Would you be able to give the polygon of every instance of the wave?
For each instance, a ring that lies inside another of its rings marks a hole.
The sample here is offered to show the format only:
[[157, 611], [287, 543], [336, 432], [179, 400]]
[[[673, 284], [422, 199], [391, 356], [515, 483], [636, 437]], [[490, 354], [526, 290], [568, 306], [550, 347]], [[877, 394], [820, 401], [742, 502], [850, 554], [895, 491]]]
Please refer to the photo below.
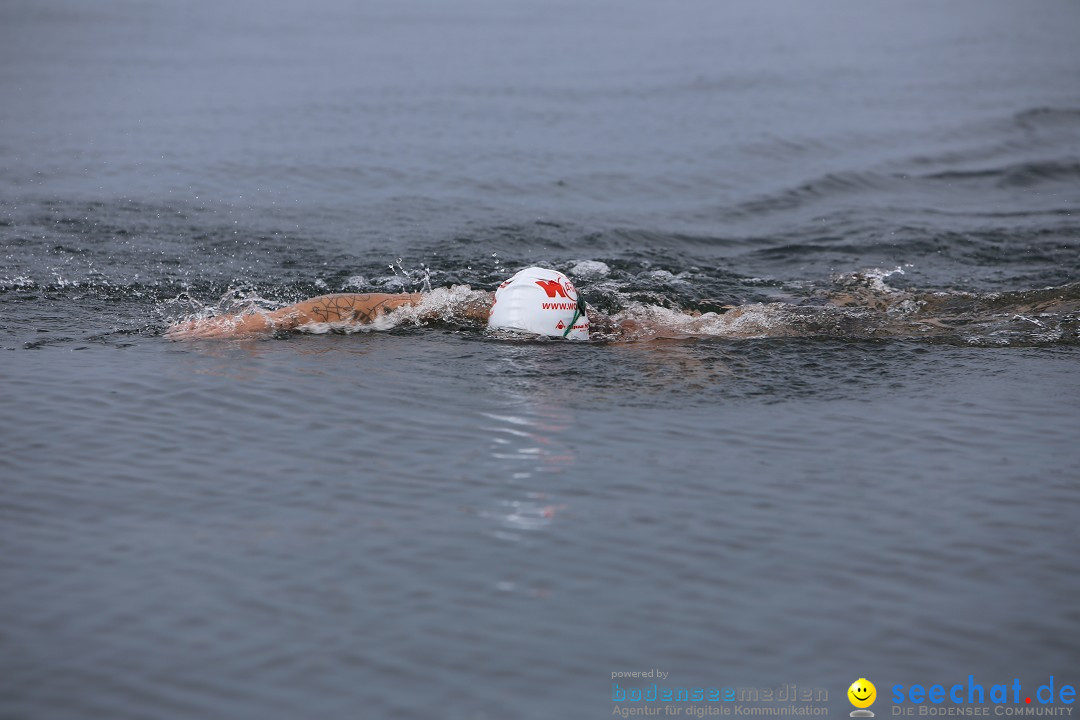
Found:
[[950, 182], [979, 181], [992, 180], [997, 187], [1031, 187], [1045, 183], [1067, 182], [1071, 183], [1080, 181], [1080, 162], [1039, 161], [1015, 163], [1003, 166], [965, 170], [950, 170], [924, 175], [924, 179]]
[[824, 200], [855, 195], [860, 193], [884, 191], [900, 178], [874, 172], [841, 172], [827, 174], [804, 182], [794, 187], [765, 195], [739, 204], [726, 214], [732, 218], [752, 216], [779, 211], [791, 210]]
[[1021, 129], [1044, 128], [1054, 128], [1063, 127], [1075, 133], [1080, 127], [1080, 108], [1042, 106], [1018, 112], [1013, 115], [1012, 120], [1013, 124]]
[[[1074, 187], [1080, 180], [1080, 161], [1040, 160], [1011, 163], [997, 166], [973, 168], [952, 168], [926, 174], [912, 174], [904, 172], [853, 172], [831, 173], [804, 182], [791, 188], [761, 196], [739, 204], [724, 215], [733, 219], [798, 209], [830, 201], [849, 200], [864, 194], [889, 195], [892, 204], [907, 204], [914, 209], [932, 211], [943, 205], [942, 191], [957, 194], [965, 190], [1028, 188], [1059, 184]], [[1037, 214], [1057, 211], [1067, 215], [1069, 209], [1042, 209]]]
[[[721, 211], [720, 216], [729, 220], [756, 218], [766, 214], [820, 206], [836, 211], [835, 204], [856, 200], [879, 207], [885, 197], [890, 206], [932, 210], [965, 204], [985, 208], [987, 197], [975, 193], [1058, 186], [1075, 187], [1080, 177], [1080, 161], [1076, 149], [1080, 140], [1080, 109], [1039, 107], [1003, 117], [958, 126], [919, 141], [918, 148], [935, 148], [939, 151], [896, 157], [871, 166], [836, 169], [737, 203]], [[779, 139], [749, 147], [755, 155], [785, 157], [811, 151], [825, 154], [829, 148], [818, 143]], [[1005, 194], [1002, 199], [1015, 204], [1016, 196]], [[833, 154], [841, 157], [843, 148], [837, 145]], [[872, 203], [863, 196], [874, 196]], [[1030, 210], [1025, 207], [1007, 209]], [[1025, 205], [1032, 198], [1025, 196]]]

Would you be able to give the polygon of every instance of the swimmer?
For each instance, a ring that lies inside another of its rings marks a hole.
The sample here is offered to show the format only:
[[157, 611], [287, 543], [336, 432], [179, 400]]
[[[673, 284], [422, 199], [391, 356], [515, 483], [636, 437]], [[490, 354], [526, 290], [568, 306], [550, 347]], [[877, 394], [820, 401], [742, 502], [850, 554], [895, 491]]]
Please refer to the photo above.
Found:
[[[600, 323], [607, 331], [616, 325], [597, 311], [589, 309], [567, 276], [560, 272], [537, 267], [527, 267], [503, 282], [494, 293], [475, 293], [455, 308], [455, 316], [484, 323], [492, 330], [506, 330], [574, 340], [588, 340], [590, 336], [590, 320]], [[423, 311], [425, 295], [421, 293], [340, 293], [316, 297], [272, 311], [253, 311], [189, 321], [172, 326], [166, 333], [171, 338], [209, 338], [247, 336], [274, 332], [312, 329], [326, 326], [351, 328], [359, 324], [373, 324], [381, 317], [402, 308], [417, 307]], [[422, 311], [419, 319], [433, 319], [434, 313], [426, 316]]]
[[1079, 337], [1080, 283], [1038, 290], [982, 295], [960, 292], [913, 292], [877, 287], [874, 276], [841, 276], [838, 290], [795, 304], [781, 302], [721, 306], [719, 312], [677, 311], [652, 306], [609, 316], [587, 305], [568, 278], [559, 271], [529, 266], [500, 284], [494, 293], [459, 287], [427, 293], [343, 293], [320, 296], [272, 311], [259, 309], [183, 322], [169, 328], [165, 334], [172, 339], [241, 337], [289, 331], [325, 332], [329, 330], [352, 331], [364, 326], [389, 329], [403, 320], [422, 322], [450, 318], [483, 324], [489, 329], [578, 341], [587, 340], [622, 341], [719, 336], [729, 338], [810, 337], [942, 339], [970, 343], [984, 336], [994, 340], [1010, 333], [1040, 343]]

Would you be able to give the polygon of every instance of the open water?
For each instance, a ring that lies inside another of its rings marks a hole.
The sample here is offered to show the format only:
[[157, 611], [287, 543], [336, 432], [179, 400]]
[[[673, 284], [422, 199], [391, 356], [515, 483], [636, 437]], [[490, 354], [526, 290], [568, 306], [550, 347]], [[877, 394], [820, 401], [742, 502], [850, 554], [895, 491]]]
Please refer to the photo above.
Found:
[[[612, 715], [612, 672], [661, 669], [672, 686], [824, 687], [831, 716], [845, 717], [847, 685], [861, 676], [877, 683], [881, 716], [896, 684], [1080, 681], [1080, 443], [1080, 223], [1080, 4], [1071, 1], [749, 2], [546, 1], [190, 2], [7, 0], [0, 9], [0, 718], [598, 718]], [[629, 342], [505, 341], [451, 317], [429, 326], [235, 341], [172, 341], [161, 335], [172, 321], [252, 305], [272, 307], [326, 292], [415, 290], [462, 284], [485, 290], [528, 263], [560, 268], [604, 312], [665, 319], [673, 332]], [[737, 323], [723, 306], [750, 305]]]

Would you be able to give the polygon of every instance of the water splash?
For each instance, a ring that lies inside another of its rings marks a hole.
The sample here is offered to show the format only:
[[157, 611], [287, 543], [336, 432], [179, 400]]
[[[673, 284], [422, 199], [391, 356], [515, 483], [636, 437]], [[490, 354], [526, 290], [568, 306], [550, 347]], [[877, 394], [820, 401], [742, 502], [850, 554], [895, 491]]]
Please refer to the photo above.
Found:
[[383, 280], [383, 285], [393, 285], [405, 291], [431, 292], [432, 288], [430, 267], [422, 263], [418, 269], [405, 268], [403, 258], [399, 257], [387, 267], [393, 272], [393, 278]]
[[605, 263], [601, 261], [591, 260], [584, 260], [578, 262], [569, 269], [568, 274], [581, 280], [589, 281], [607, 277], [611, 271], [609, 266]]

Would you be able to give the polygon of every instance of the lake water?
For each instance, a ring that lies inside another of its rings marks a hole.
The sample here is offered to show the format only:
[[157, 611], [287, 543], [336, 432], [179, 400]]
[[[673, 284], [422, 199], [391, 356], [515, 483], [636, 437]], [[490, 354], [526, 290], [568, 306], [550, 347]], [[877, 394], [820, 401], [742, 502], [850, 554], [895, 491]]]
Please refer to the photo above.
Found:
[[[0, 718], [595, 718], [612, 716], [612, 672], [661, 669], [673, 686], [824, 687], [831, 717], [845, 717], [847, 685], [860, 676], [876, 682], [883, 716], [894, 684], [967, 682], [1077, 683], [1080, 571], [1080, 333], [1080, 6], [1073, 2], [642, 2], [191, 2], [41, 0], [0, 5]], [[668, 318], [679, 333], [635, 342], [505, 341], [452, 318], [424, 327], [405, 322], [387, 331], [176, 343], [161, 335], [173, 320], [254, 304], [271, 307], [327, 292], [416, 290], [464, 283], [483, 290], [530, 263], [562, 269], [605, 312]], [[738, 328], [713, 311], [749, 303], [756, 323]]]

